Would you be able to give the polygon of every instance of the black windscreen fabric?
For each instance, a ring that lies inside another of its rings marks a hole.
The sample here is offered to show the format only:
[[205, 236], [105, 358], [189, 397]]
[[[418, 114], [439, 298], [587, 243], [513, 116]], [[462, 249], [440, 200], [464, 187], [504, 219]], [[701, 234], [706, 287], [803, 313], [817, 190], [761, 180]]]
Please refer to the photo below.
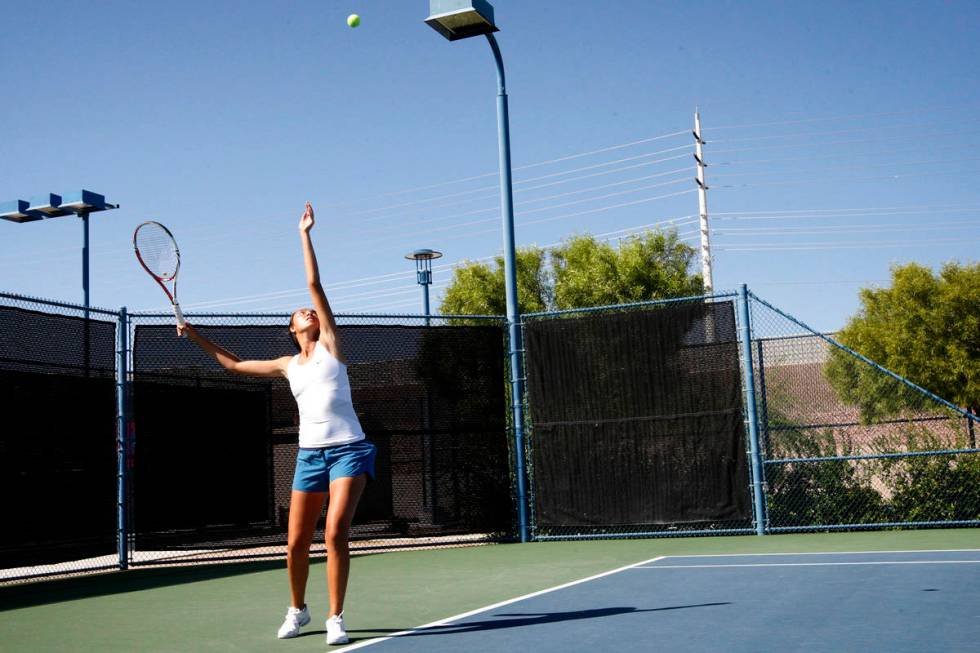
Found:
[[0, 547], [0, 567], [6, 568], [53, 563], [108, 554], [116, 549], [116, 441], [114, 365], [115, 323], [2, 307], [0, 311], [0, 412], [3, 422], [0, 432], [0, 505], [4, 533]]
[[532, 421], [532, 459], [536, 527], [553, 531], [571, 527], [597, 529], [612, 527], [737, 520], [751, 518], [741, 406], [739, 360], [732, 302], [693, 303], [572, 318], [529, 321], [525, 328], [529, 404]]
[[[501, 533], [513, 530], [508, 451], [505, 427], [503, 330], [498, 326], [436, 327], [353, 325], [340, 327], [355, 409], [368, 439], [378, 447], [375, 479], [367, 486], [355, 516], [352, 539], [423, 537], [473, 533]], [[232, 377], [192, 343], [174, 336], [173, 326], [138, 325], [134, 343], [136, 444], [135, 507], [139, 548], [171, 546], [236, 545], [282, 542], [287, 525], [289, 500], [297, 450], [298, 412], [286, 379]], [[284, 326], [197, 326], [208, 338], [244, 359], [268, 359], [295, 353]], [[182, 460], [179, 474], [174, 474], [174, 462]], [[192, 501], [209, 505], [187, 509]]]
[[133, 450], [135, 463], [134, 486], [135, 529], [142, 536], [153, 532], [190, 529], [197, 531], [213, 526], [248, 528], [250, 523], [267, 521], [269, 517], [270, 476], [268, 472], [271, 455], [268, 437], [268, 390], [263, 386], [195, 379], [183, 384], [139, 379], [133, 387], [136, 441]]

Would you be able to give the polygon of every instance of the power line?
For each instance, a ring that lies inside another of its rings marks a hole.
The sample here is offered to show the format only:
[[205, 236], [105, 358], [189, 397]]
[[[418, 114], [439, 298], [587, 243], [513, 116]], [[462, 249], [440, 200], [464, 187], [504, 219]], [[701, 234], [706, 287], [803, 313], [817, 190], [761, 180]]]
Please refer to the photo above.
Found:
[[[695, 192], [696, 188], [682, 191], [660, 195], [630, 202], [623, 203], [536, 220], [524, 220], [523, 216], [530, 213], [536, 213], [547, 210], [552, 210], [560, 207], [550, 207], [521, 212], [516, 216], [516, 220], [520, 226], [526, 226], [567, 219], [606, 211], [665, 199]], [[498, 218], [494, 217], [465, 223], [423, 230], [416, 232], [417, 235], [443, 232], [469, 226], [497, 222]], [[461, 233], [441, 237], [443, 241], [469, 237], [486, 233], [490, 233], [494, 229]], [[596, 200], [591, 199], [563, 204], [559, 206], [566, 206]], [[390, 242], [393, 238], [378, 242]]]
[[[636, 182], [684, 172], [688, 168], [682, 168], [670, 171], [652, 174], [623, 181], [600, 185], [578, 190], [527, 200], [522, 200], [515, 203], [515, 207], [520, 207], [529, 204], [563, 198], [584, 193], [623, 185]], [[415, 221], [413, 225], [436, 223], [482, 213], [498, 213], [500, 209], [499, 205], [488, 208], [478, 209], [449, 216], [443, 216]], [[660, 186], [689, 181], [688, 177], [663, 184], [641, 187], [629, 192], [635, 192]], [[366, 233], [390, 232], [390, 229], [379, 228]], [[593, 197], [582, 201], [590, 201], [601, 199], [603, 197]], [[556, 208], [562, 205], [558, 205], [537, 210], [544, 210]], [[555, 184], [547, 184], [542, 187]]]
[[785, 121], [778, 121], [742, 124], [723, 125], [705, 128], [706, 131], [714, 130], [739, 129], [754, 127], [772, 126], [843, 120], [851, 120], [903, 115], [911, 115], [943, 111], [959, 110], [978, 107], [978, 103], [969, 103], [964, 105], [914, 109], [901, 111], [865, 113], [826, 117], [815, 117]]
[[956, 243], [963, 244], [973, 244], [975, 241], [965, 241], [961, 239], [936, 239], [934, 240], [897, 241], [880, 241], [868, 243], [855, 243], [851, 241], [844, 241], [836, 243], [800, 243], [793, 245], [789, 245], [782, 243], [767, 243], [747, 244], [743, 246], [724, 246], [720, 248], [728, 252], [770, 251], [847, 249], [870, 249], [896, 247], [914, 247], [923, 245]]
[[[669, 157], [654, 161], [645, 162], [608, 171], [599, 172], [570, 179], [555, 181], [548, 184], [540, 185], [531, 189], [521, 189], [524, 190], [531, 190], [559, 184], [568, 183], [581, 180], [587, 178], [620, 172], [630, 169], [646, 166], [686, 157], [686, 155]], [[448, 220], [469, 215], [475, 215], [481, 213], [499, 212], [499, 207], [492, 207], [490, 208], [474, 210], [452, 216], [445, 216], [440, 218], [436, 218], [421, 221], [421, 223], [435, 222]], [[470, 226], [490, 222], [497, 218], [487, 218], [489, 219], [478, 221], [473, 221], [455, 226]], [[679, 169], [675, 171], [669, 171], [658, 173], [654, 175], [650, 175], [650, 178], [672, 174], [683, 171], [683, 169]], [[609, 164], [601, 164], [577, 170], [576, 171], [595, 168], [604, 166]], [[271, 240], [280, 240], [286, 236], [274, 236]], [[413, 235], [420, 233], [429, 233], [434, 230], [430, 230], [425, 232], [414, 231]], [[552, 178], [555, 175], [548, 175], [545, 177], [540, 177], [534, 179]], [[438, 228], [433, 231], [442, 231], [446, 228]], [[575, 171], [567, 171], [559, 174], [567, 174]], [[474, 232], [474, 235], [487, 232]], [[593, 201], [601, 198], [593, 198], [594, 199], [585, 201]], [[393, 235], [393, 238], [401, 237], [397, 235]], [[390, 232], [390, 229], [385, 229], [386, 232]], [[646, 188], [652, 188], [655, 186], [649, 186]], [[385, 216], [388, 217], [399, 217], [397, 216]], [[366, 233], [376, 233], [370, 231]], [[554, 209], [559, 207], [550, 207]], [[364, 220], [367, 222], [372, 220]], [[690, 146], [683, 146], [687, 148]], [[265, 242], [268, 244], [268, 240]], [[567, 206], [568, 204], [562, 205]], [[412, 227], [414, 227], [417, 222]]]
[[[903, 162], [901, 161], [890, 161], [878, 163], [865, 163], [861, 164], [861, 169], [878, 167], [924, 165], [935, 165], [939, 164], [946, 165], [980, 161], [980, 157], [973, 157], [962, 159], [953, 159], [914, 161]], [[773, 175], [772, 170], [763, 170], [765, 171], [723, 173], [717, 174], [712, 177], [717, 178], [722, 178], [752, 176], [767, 175]], [[823, 170], [810, 171], [804, 170], [795, 170], [802, 173], [813, 172], [822, 172]], [[839, 173], [840, 169], [835, 167], [834, 171]]]
[[[543, 184], [526, 189], [516, 188], [519, 185], [579, 172], [599, 168], [685, 149], [690, 150], [690, 145], [680, 146], [561, 172], [515, 181], [515, 191], [519, 193], [593, 177], [661, 163], [687, 157], [680, 155], [570, 179]], [[686, 129], [666, 134], [609, 146], [586, 152], [569, 155], [513, 168], [514, 171], [534, 168], [625, 148], [687, 134]], [[496, 186], [487, 186], [454, 194], [350, 213], [346, 217], [365, 215], [375, 212], [432, 202], [443, 199], [462, 196], [475, 193], [498, 190]], [[386, 197], [472, 180], [494, 176], [499, 173], [487, 173], [453, 181], [434, 184], [382, 194]], [[225, 228], [218, 228], [190, 232], [190, 238], [181, 238], [181, 243], [196, 242], [200, 237], [221, 233]], [[277, 216], [257, 221], [262, 224], [277, 223], [285, 220], [287, 216]], [[364, 200], [357, 202], [326, 204], [323, 208], [335, 208], [339, 206], [350, 206], [362, 204]], [[45, 259], [32, 259], [26, 263], [49, 263], [64, 258], [59, 256]], [[109, 250], [102, 250], [99, 254], [119, 254], [130, 250], [120, 248]], [[22, 268], [25, 261], [0, 263], [0, 268], [15, 265]], [[366, 222], [391, 217], [403, 217], [400, 213], [387, 216], [379, 216], [361, 221]], [[649, 176], [649, 178], [681, 172], [685, 169], [676, 170]], [[499, 206], [465, 214], [494, 211], [499, 211]], [[58, 250], [48, 250], [48, 252], [75, 251], [75, 247]], [[494, 198], [492, 194], [488, 196], [465, 201], [471, 201]], [[264, 227], [257, 230], [249, 230], [248, 233], [264, 233]], [[460, 202], [454, 201], [439, 206], [451, 206]], [[532, 201], [546, 201], [543, 197]], [[586, 191], [574, 191], [580, 193]]]
[[513, 170], [519, 170], [528, 169], [534, 167], [538, 167], [564, 161], [606, 152], [673, 137], [682, 136], [688, 134], [688, 130], [685, 129], [653, 137], [638, 140], [606, 147], [591, 151], [557, 158], [547, 161], [519, 166]]
[[[824, 142], [819, 143], [820, 146], [824, 146], [854, 144], [863, 144], [884, 142], [905, 139], [912, 140], [909, 135], [901, 135], [888, 137]], [[716, 150], [711, 150], [713, 155], [723, 153], [773, 149], [798, 148], [802, 146], [800, 143], [788, 143], [790, 144], [768, 145], [753, 147]], [[961, 137], [967, 135], [971, 135], [980, 132], [980, 130], [949, 130], [945, 131], [933, 132], [930, 134], [916, 134], [913, 136], [921, 136], [925, 135], [938, 136], [956, 136]]]
[[629, 206], [633, 206], [649, 202], [693, 193], [697, 189], [688, 189], [690, 190], [681, 191], [630, 202], [573, 213], [540, 220], [522, 222], [522, 226], [536, 224], [585, 215]]
[[[683, 182], [687, 179], [678, 179], [660, 184], [651, 184], [634, 189], [618, 193], [614, 193], [588, 198], [581, 200], [534, 209], [522, 212], [522, 214], [531, 213], [538, 213], [583, 203], [596, 201], [630, 193], [642, 191]], [[499, 207], [494, 207], [487, 209], [482, 209], [461, 214], [454, 216], [446, 216], [418, 221], [410, 227], [415, 227], [421, 224], [425, 224], [457, 218], [472, 214], [496, 212], [499, 211]], [[622, 185], [649, 178], [653, 178], [660, 177], [678, 172], [682, 172], [685, 169], [678, 169], [676, 170], [663, 172], [636, 178], [633, 180], [629, 180], [601, 185], [593, 188], [592, 190]], [[427, 230], [430, 232], [452, 230], [457, 228], [477, 225], [496, 221], [496, 217], [483, 220], [476, 220], [447, 227]], [[284, 240], [290, 235], [284, 233], [279, 236], [275, 236], [265, 241], [266, 248], [266, 252], [275, 251], [278, 249], [269, 246], [271, 242]], [[585, 192], [590, 189], [583, 190], [551, 196], [551, 199], [559, 198], [563, 196], [568, 196]], [[518, 202], [518, 205], [535, 202], [546, 201], [547, 198], [537, 198], [537, 199]], [[401, 240], [405, 237], [396, 234], [383, 242], [390, 242], [394, 240]], [[461, 234], [462, 236], [489, 233], [489, 231], [479, 231], [466, 234]], [[647, 162], [642, 164], [627, 167], [622, 169], [627, 169], [644, 165], [649, 165], [657, 162]], [[608, 171], [591, 175], [587, 175], [587, 177], [596, 176], [609, 173], [613, 171]], [[556, 220], [565, 217], [572, 217], [579, 214], [570, 214], [570, 216], [559, 216], [552, 218]], [[607, 210], [610, 208], [616, 208], [623, 205], [618, 205], [613, 207], [600, 207], [600, 210]], [[660, 198], [648, 198], [640, 201], [643, 202], [652, 201]], [[110, 250], [109, 252], [103, 251], [98, 253], [101, 256], [116, 250]], [[250, 232], [243, 232], [238, 231], [238, 237]], [[572, 180], [563, 180], [555, 183], [565, 183]], [[182, 244], [188, 242], [186, 239], [181, 239]], [[385, 232], [390, 233], [392, 229], [386, 229]], [[671, 160], [678, 157], [670, 157]], [[188, 304], [187, 308], [193, 307]], [[0, 262], [0, 266], [5, 265]], [[553, 220], [549, 219], [544, 222]], [[60, 258], [53, 260], [60, 260]]]
[[821, 214], [845, 212], [888, 211], [902, 211], [906, 210], [918, 212], [966, 211], [980, 210], [980, 205], [968, 204], [940, 204], [930, 205], [891, 206], [885, 207], [856, 207], [825, 209], [819, 209], [809, 208], [805, 209], [775, 210], [741, 211], [717, 212], [712, 214], [716, 216], [751, 216], [774, 215], [787, 215], [804, 213]]
[[[575, 154], [535, 163], [512, 167], [512, 171], [525, 170], [620, 149], [677, 136], [688, 134], [685, 130], [659, 136], [601, 148], [587, 152]], [[392, 197], [420, 191], [443, 187], [450, 185], [499, 176], [499, 172], [491, 172], [450, 181], [426, 185], [382, 194], [381, 197]], [[368, 198], [356, 201], [324, 205], [327, 208], [340, 208], [359, 205], [372, 200]], [[671, 148], [643, 156], [650, 156], [660, 153], [675, 151], [683, 148]], [[478, 192], [493, 187], [486, 187], [463, 193]], [[383, 207], [372, 211], [382, 210], [394, 207]], [[394, 205], [398, 207], [405, 205]]]
[[[831, 214], [801, 214], [758, 216], [749, 215], [737, 216], [724, 216], [718, 219], [722, 221], [771, 221], [810, 220], [827, 221], [857, 218], [891, 216], [903, 216], [934, 215], [946, 213], [977, 213], [980, 209], [975, 210], [947, 211], [896, 211], [890, 212], [886, 211], [878, 212]], [[720, 229], [727, 229], [727, 227], [720, 227]]]
[[[789, 134], [778, 134], [761, 136], [706, 141], [709, 143], [721, 143], [748, 142], [794, 138], [802, 136], [821, 136], [865, 132], [869, 131], [869, 127], [863, 125], [862, 127], [839, 130], [808, 132], [800, 132]], [[907, 123], [909, 124], [886, 125], [875, 125], [874, 130], [878, 131], [888, 129], [903, 129], [919, 127], [936, 127], [935, 123]], [[967, 123], [976, 122], [976, 119], [971, 119], [966, 121]]]
[[690, 183], [690, 177], [672, 180], [633, 188], [626, 190], [564, 203], [530, 210], [523, 210], [520, 212], [522, 216], [565, 207], [624, 195], [647, 190], [673, 185], [680, 183]]
[[858, 177], [849, 177], [841, 179], [823, 178], [802, 178], [790, 180], [775, 181], [763, 184], [732, 184], [712, 185], [711, 188], [717, 190], [728, 190], [750, 188], [767, 187], [805, 183], [836, 183], [871, 181], [884, 181], [895, 180], [913, 177], [923, 177], [949, 174], [945, 171], [910, 173]]
[[876, 159], [885, 156], [890, 156], [895, 154], [918, 153], [922, 152], [923, 147], [903, 148], [883, 151], [879, 150], [859, 153], [839, 153], [820, 155], [811, 155], [796, 157], [783, 157], [764, 159], [735, 159], [728, 161], [710, 161], [710, 167], [737, 166], [748, 164], [762, 164], [820, 160], [831, 160], [849, 158], [859, 158], [863, 156]]
[[[535, 177], [514, 181], [514, 193], [521, 193], [598, 176], [602, 176], [636, 168], [687, 158], [687, 154], [672, 156], [581, 176], [526, 188], [520, 188], [521, 185], [585, 171], [593, 170], [683, 149], [691, 150], [689, 145], [659, 151], [615, 160]], [[485, 197], [473, 198], [465, 201], [492, 199], [499, 190], [498, 186], [488, 186], [457, 193], [449, 196], [442, 196], [357, 212], [343, 214], [346, 218], [369, 214], [375, 212], [420, 205], [450, 197], [458, 197], [483, 192], [492, 193]], [[366, 218], [361, 222], [371, 222], [393, 217], [404, 217], [402, 211], [388, 215]], [[460, 203], [455, 201], [429, 208], [440, 208]]]
[[[681, 155], [673, 156], [655, 160], [622, 167], [611, 170], [599, 172], [568, 179], [516, 190], [515, 192], [523, 192], [545, 188], [553, 186], [616, 173], [680, 159], [685, 159], [690, 155], [686, 153]], [[674, 173], [674, 170], [658, 173], [659, 177]], [[677, 169], [681, 171], [687, 168]]]
[[[648, 154], [624, 158], [616, 160], [549, 174], [531, 178], [515, 181], [515, 186], [583, 171], [606, 167], [610, 165], [646, 158], [652, 156], [680, 150], [686, 150], [690, 151], [692, 149], [690, 145], [684, 145]], [[650, 165], [685, 158], [689, 155], [682, 154], [663, 158], [645, 162], [639, 165]], [[620, 170], [629, 169], [629, 167], [620, 169]]]
[[[410, 287], [395, 290], [385, 289], [367, 292], [355, 293], [350, 295], [338, 296], [333, 296], [332, 301], [339, 302], [349, 301], [352, 299], [372, 299], [381, 297], [394, 296], [412, 291], [417, 292], [417, 284], [413, 281]], [[431, 285], [438, 288], [440, 284], [436, 283]]]
[[[633, 178], [617, 182], [610, 183], [570, 192], [522, 201], [517, 203], [517, 205], [522, 205], [545, 201], [602, 189], [614, 187], [636, 182], [667, 176], [673, 174], [677, 174], [689, 171], [689, 167], [685, 167], [663, 172]], [[683, 180], [690, 181], [690, 177], [685, 177]]]
[[[596, 239], [602, 236], [612, 236], [604, 240], [610, 240], [633, 235], [649, 230], [653, 227], [666, 224], [674, 227], [689, 224], [697, 221], [698, 216], [695, 214], [690, 214], [685, 216], [681, 216], [674, 218], [657, 222], [640, 225], [598, 234], [595, 234]], [[613, 234], [621, 234], [614, 237]], [[550, 244], [543, 247], [551, 246]]]
[[952, 230], [980, 228], [980, 222], [948, 222], [923, 225], [905, 225], [892, 223], [863, 225], [845, 225], [806, 227], [741, 228], [712, 229], [712, 233], [723, 236], [737, 237], [763, 235], [801, 235], [859, 233], [877, 233], [893, 231], [899, 232], [934, 231], [938, 228], [946, 228]]

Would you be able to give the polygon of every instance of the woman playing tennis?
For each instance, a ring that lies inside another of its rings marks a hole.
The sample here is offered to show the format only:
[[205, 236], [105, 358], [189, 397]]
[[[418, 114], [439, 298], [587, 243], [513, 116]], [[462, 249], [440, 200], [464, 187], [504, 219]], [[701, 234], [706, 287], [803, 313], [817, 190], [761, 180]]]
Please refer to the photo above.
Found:
[[348, 643], [343, 620], [343, 610], [350, 565], [348, 538], [351, 522], [368, 476], [374, 476], [375, 445], [367, 441], [353, 408], [347, 370], [335, 321], [320, 281], [318, 267], [310, 235], [314, 222], [314, 210], [308, 202], [299, 226], [306, 276], [314, 307], [295, 310], [290, 319], [289, 332], [300, 353], [296, 355], [261, 361], [244, 361], [203, 337], [189, 324], [177, 331], [187, 335], [230, 372], [252, 376], [285, 376], [296, 399], [300, 413], [299, 448], [289, 510], [287, 557], [291, 604], [278, 634], [279, 638], [294, 638], [311, 619], [304, 599], [309, 569], [309, 552], [317, 520], [327, 502], [325, 535], [327, 551], [327, 575], [330, 609], [326, 624], [328, 645]]

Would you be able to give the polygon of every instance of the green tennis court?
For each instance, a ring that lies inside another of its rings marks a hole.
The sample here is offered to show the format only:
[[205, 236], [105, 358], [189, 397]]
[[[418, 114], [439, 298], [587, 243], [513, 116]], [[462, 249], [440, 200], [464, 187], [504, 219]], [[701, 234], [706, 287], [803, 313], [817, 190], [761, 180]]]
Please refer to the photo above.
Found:
[[[228, 651], [324, 651], [322, 618], [327, 605], [322, 558], [312, 568], [309, 602], [315, 621], [295, 640], [276, 641], [275, 632], [289, 599], [283, 561], [222, 564], [203, 567], [151, 568], [0, 588], [0, 639], [4, 651]], [[394, 552], [354, 557], [346, 614], [352, 646], [391, 634], [659, 556], [716, 554], [887, 551], [924, 551], [980, 549], [980, 529], [961, 529], [794, 535], [508, 544], [466, 548]]]

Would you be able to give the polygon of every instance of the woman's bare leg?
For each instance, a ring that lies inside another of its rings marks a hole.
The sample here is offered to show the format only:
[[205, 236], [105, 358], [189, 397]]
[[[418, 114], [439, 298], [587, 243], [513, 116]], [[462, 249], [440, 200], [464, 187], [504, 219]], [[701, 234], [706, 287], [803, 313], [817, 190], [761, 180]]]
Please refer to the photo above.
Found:
[[339, 615], [343, 610], [344, 602], [349, 574], [350, 558], [348, 540], [350, 527], [357, 505], [367, 481], [367, 474], [362, 474], [357, 477], [339, 478], [331, 482], [329, 488], [329, 501], [326, 520], [327, 572], [330, 606], [329, 616]]
[[292, 606], [301, 609], [305, 604], [305, 594], [309, 570], [309, 554], [316, 524], [327, 496], [326, 492], [307, 492], [292, 490], [288, 526], [287, 562]]

